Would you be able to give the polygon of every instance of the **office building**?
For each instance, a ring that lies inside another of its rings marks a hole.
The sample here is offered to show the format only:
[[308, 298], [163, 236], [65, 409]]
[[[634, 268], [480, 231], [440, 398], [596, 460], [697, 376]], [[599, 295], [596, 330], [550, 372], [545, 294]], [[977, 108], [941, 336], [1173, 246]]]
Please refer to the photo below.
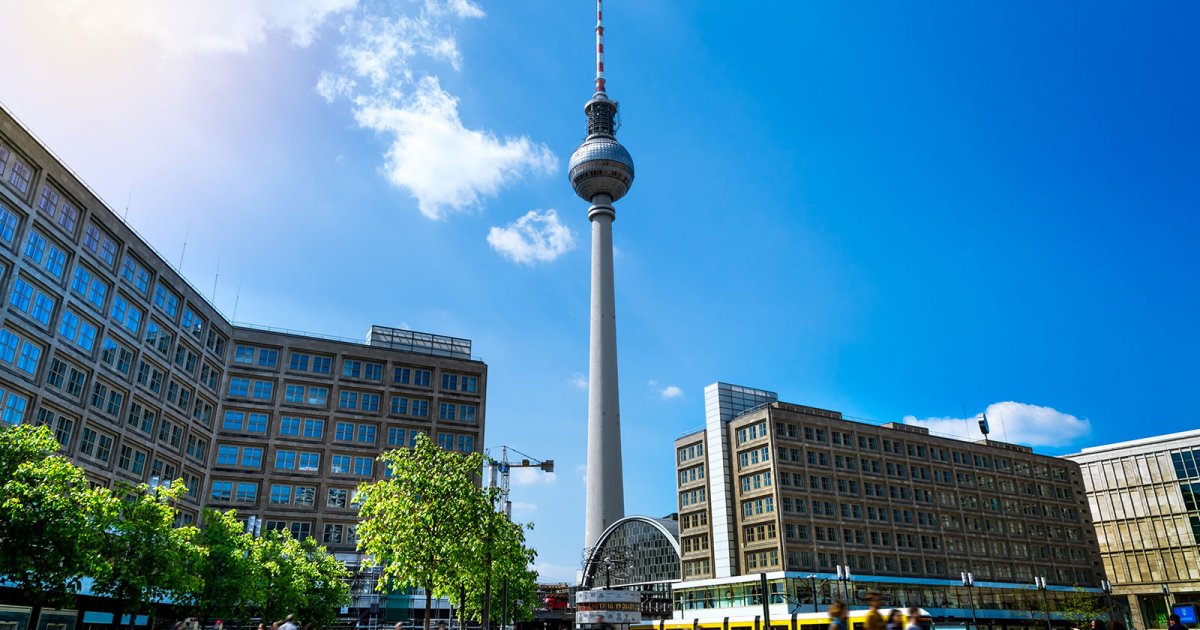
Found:
[[342, 555], [355, 551], [354, 486], [384, 474], [375, 458], [384, 450], [406, 446], [422, 432], [444, 448], [465, 452], [483, 451], [487, 366], [472, 355], [469, 340], [375, 326], [362, 342], [233, 324], [7, 111], [0, 112], [0, 343], [0, 418], [5, 424], [36, 423], [52, 427], [67, 456], [82, 467], [93, 482], [102, 485], [184, 479], [189, 491], [179, 508], [184, 524], [198, 520], [202, 507], [236, 508], [241, 519], [253, 516], [269, 528], [317, 538]]
[[[889, 605], [922, 605], [941, 621], [969, 619], [972, 602], [981, 620], [1012, 625], [1030, 622], [1044, 595], [1051, 605], [1081, 588], [1097, 594], [1104, 575], [1079, 468], [1074, 462], [1036, 454], [1026, 447], [993, 441], [970, 442], [932, 435], [923, 427], [891, 423], [882, 426], [847, 420], [839, 412], [781, 402], [773, 392], [717, 382], [705, 389], [706, 427], [675, 440], [682, 581], [674, 590], [676, 612], [687, 618], [688, 610], [741, 606], [763, 572], [769, 574], [773, 595], [797, 606], [823, 604], [839, 597], [861, 607], [865, 590], [881, 591]], [[962, 585], [963, 572], [974, 576], [972, 592]], [[1040, 594], [1034, 578], [1045, 578], [1048, 588]]]
[[1111, 582], [1113, 597], [1129, 602], [1134, 627], [1167, 628], [1168, 606], [1192, 607], [1200, 603], [1200, 429], [1083, 449], [1081, 453], [1065, 456], [1080, 466], [1095, 522], [1095, 528], [1105, 571]]

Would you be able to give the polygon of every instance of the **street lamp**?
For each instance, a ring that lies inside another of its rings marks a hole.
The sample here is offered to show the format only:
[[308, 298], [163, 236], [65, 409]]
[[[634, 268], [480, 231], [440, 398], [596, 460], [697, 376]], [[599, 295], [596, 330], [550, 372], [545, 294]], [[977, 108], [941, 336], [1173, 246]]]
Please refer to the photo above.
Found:
[[1112, 586], [1110, 581], [1106, 579], [1101, 581], [1101, 588], [1105, 594], [1109, 615], [1110, 624], [1116, 621], [1115, 610], [1112, 597]]
[[1046, 578], [1038, 576], [1040, 577], [1035, 577], [1035, 586], [1042, 592], [1046, 618], [1047, 628], [1048, 630], [1052, 630], [1050, 614], [1050, 609], [1048, 601]]
[[961, 575], [962, 583], [967, 589], [970, 603], [972, 627], [977, 626], [976, 611], [973, 595], [973, 589], [974, 585], [973, 574], [968, 572], [962, 572]]
[[847, 608], [849, 608], [851, 604], [850, 597], [850, 582], [852, 579], [851, 570], [849, 566], [841, 565], [837, 565], [838, 582], [843, 584], [843, 586]]

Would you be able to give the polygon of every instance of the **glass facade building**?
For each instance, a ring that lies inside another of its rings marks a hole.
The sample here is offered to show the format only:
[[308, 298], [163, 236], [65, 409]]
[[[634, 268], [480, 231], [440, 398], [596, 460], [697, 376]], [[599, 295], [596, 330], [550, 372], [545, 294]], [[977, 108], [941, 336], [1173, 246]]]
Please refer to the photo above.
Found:
[[483, 451], [487, 365], [471, 355], [470, 340], [375, 326], [365, 340], [339, 339], [232, 323], [9, 113], [0, 108], [0, 401], [0, 422], [6, 425], [29, 423], [51, 426], [64, 451], [97, 485], [182, 480], [189, 490], [180, 507], [182, 523], [196, 522], [203, 507], [236, 508], [240, 519], [255, 516], [267, 528], [315, 538], [352, 563], [356, 540], [355, 486], [385, 474], [376, 458], [382, 451], [408, 446], [422, 433], [447, 450]]
[[1114, 596], [1128, 601], [1135, 626], [1150, 628], [1167, 628], [1168, 605], [1200, 605], [1200, 497], [1200, 431], [1190, 431], [1089, 448], [1066, 457], [1080, 465], [1092, 510], [1102, 558], [1111, 583]]
[[678, 522], [673, 515], [659, 519], [642, 516], [626, 516], [606, 529], [585, 559], [580, 589], [609, 588], [640, 591], [643, 618], [665, 618], [671, 614], [671, 584], [680, 578], [680, 552], [678, 538]]

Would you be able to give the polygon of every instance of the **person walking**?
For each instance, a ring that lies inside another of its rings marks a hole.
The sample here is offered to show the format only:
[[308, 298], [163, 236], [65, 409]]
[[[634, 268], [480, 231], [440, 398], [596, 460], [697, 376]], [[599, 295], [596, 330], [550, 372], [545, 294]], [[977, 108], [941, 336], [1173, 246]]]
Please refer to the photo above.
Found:
[[879, 611], [882, 599], [879, 593], [875, 592], [868, 592], [866, 598], [869, 608], [865, 620], [865, 630], [886, 630], [886, 624], [882, 615]]
[[294, 616], [290, 614], [288, 614], [284, 622], [279, 626], [279, 630], [298, 630], [298, 625], [294, 621]]
[[908, 622], [906, 626], [906, 630], [924, 630], [920, 624], [921, 614], [921, 609], [916, 606], [910, 606], [907, 611], [908, 615]]
[[893, 608], [889, 613], [886, 625], [886, 630], [904, 630], [903, 616], [899, 608]]
[[849, 630], [848, 617], [848, 611], [844, 603], [839, 600], [835, 600], [830, 606], [828, 612], [830, 619], [830, 623], [829, 630]]

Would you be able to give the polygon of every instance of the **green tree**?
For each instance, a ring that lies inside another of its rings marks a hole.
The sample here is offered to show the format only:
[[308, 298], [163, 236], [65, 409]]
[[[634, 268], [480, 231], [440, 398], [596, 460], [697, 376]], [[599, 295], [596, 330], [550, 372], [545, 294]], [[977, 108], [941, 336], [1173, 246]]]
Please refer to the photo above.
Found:
[[349, 584], [351, 574], [344, 564], [335, 558], [325, 547], [318, 545], [314, 538], [306, 538], [301, 544], [304, 551], [305, 592], [297, 612], [300, 619], [317, 627], [327, 626], [336, 621], [338, 608], [351, 602]]
[[[525, 531], [533, 526], [511, 522], [504, 513], [490, 510], [485, 514], [484, 535], [474, 554], [474, 560], [463, 588], [452, 600], [466, 618], [481, 620], [487, 592], [487, 580], [489, 569], [491, 576], [491, 618], [502, 623], [506, 618], [511, 621], [532, 619], [532, 613], [537, 601], [537, 573], [530, 568], [536, 558], [536, 551], [525, 546]], [[504, 590], [507, 584], [507, 615], [504, 609]], [[488, 566], [489, 547], [491, 562]]]
[[1071, 594], [1059, 600], [1056, 607], [1058, 612], [1066, 619], [1070, 621], [1074, 627], [1083, 628], [1089, 627], [1089, 622], [1106, 616], [1106, 612], [1098, 596], [1087, 592], [1080, 588], [1076, 588]]
[[194, 543], [198, 532], [195, 527], [175, 527], [177, 511], [174, 506], [187, 489], [180, 480], [173, 484], [124, 486], [117, 489], [118, 495], [109, 495], [105, 501], [103, 522], [105, 539], [95, 573], [93, 589], [96, 593], [110, 597], [114, 603], [115, 624], [119, 624], [122, 614], [134, 615], [153, 611], [152, 603], [167, 598], [182, 599], [199, 588], [194, 570], [198, 565], [199, 548]]
[[301, 605], [306, 587], [305, 581], [306, 577], [300, 558], [306, 554], [300, 542], [286, 534], [275, 531], [267, 531], [253, 541], [251, 557], [255, 570], [253, 584], [253, 610], [265, 622], [282, 619], [288, 614], [294, 614]]
[[252, 555], [254, 540], [237, 518], [234, 510], [223, 512], [212, 509], [204, 509], [203, 526], [195, 541], [199, 548], [196, 558], [194, 591], [187, 598], [196, 615], [204, 623], [214, 618], [237, 619], [245, 617], [253, 606], [256, 595], [256, 569]]
[[486, 520], [480, 515], [491, 508], [478, 484], [483, 462], [482, 454], [459, 454], [436, 447], [427, 436], [419, 435], [413, 448], [389, 451], [380, 456], [391, 473], [391, 477], [359, 486], [359, 498], [361, 502], [358, 549], [366, 554], [365, 564], [382, 568], [377, 590], [383, 591], [415, 586], [426, 590], [425, 629], [429, 629], [432, 597], [455, 597], [469, 581], [468, 573], [479, 568], [479, 541], [483, 539]]
[[253, 569], [249, 580], [252, 603], [248, 608], [266, 621], [282, 619], [291, 613], [304, 623], [312, 623], [318, 627], [328, 625], [336, 620], [337, 609], [350, 603], [349, 572], [343, 564], [311, 537], [300, 541], [286, 534], [268, 530], [261, 537], [252, 539], [250, 558]]
[[20, 591], [23, 600], [32, 604], [31, 624], [35, 626], [43, 606], [69, 605], [80, 583], [80, 578], [93, 569], [92, 559], [98, 547], [97, 529], [94, 523], [101, 495], [89, 488], [84, 472], [57, 454], [59, 445], [48, 428], [19, 425], [0, 430], [0, 578], [12, 584]]

